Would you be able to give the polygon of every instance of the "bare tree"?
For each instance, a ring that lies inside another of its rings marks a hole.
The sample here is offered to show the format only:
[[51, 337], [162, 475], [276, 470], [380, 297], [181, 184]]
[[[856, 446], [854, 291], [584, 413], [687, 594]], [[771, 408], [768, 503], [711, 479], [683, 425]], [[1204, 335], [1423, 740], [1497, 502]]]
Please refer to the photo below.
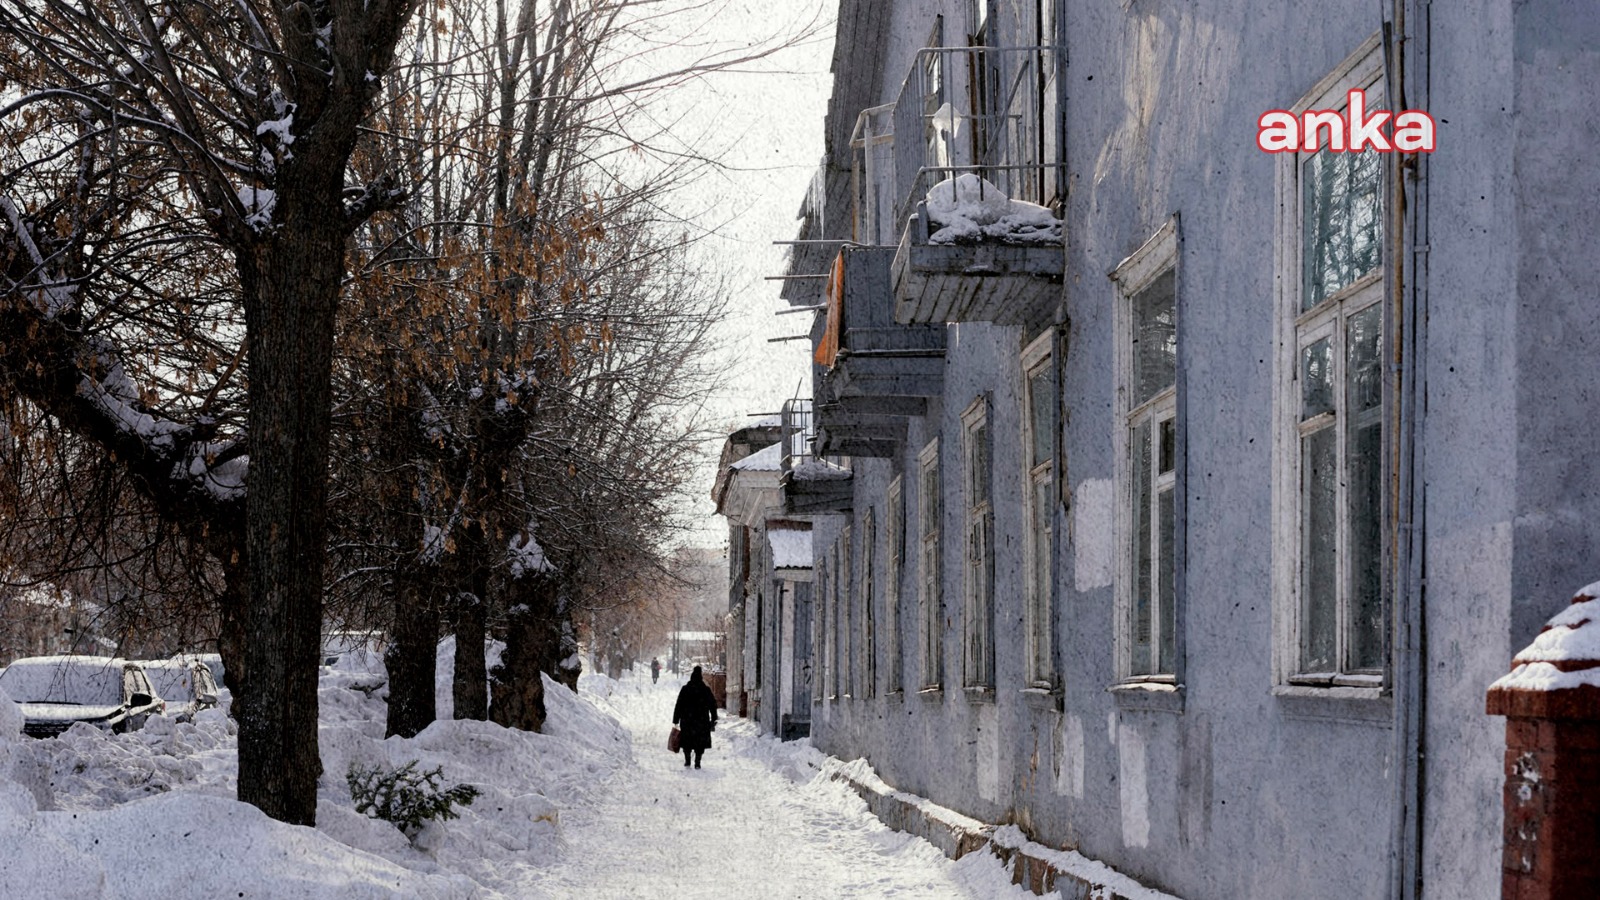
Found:
[[248, 0], [223, 5], [137, 0], [37, 0], [0, 6], [0, 35], [6, 39], [5, 78], [25, 94], [7, 112], [62, 98], [73, 104], [88, 128], [114, 136], [109, 152], [153, 152], [199, 214], [209, 239], [232, 256], [248, 336], [250, 471], [245, 536], [249, 569], [244, 681], [238, 693], [240, 798], [287, 822], [313, 823], [318, 774], [315, 659], [320, 651], [322, 563], [325, 550], [326, 474], [333, 333], [345, 267], [346, 239], [355, 228], [402, 197], [388, 179], [348, 186], [347, 167], [414, 0], [334, 0], [312, 3]]

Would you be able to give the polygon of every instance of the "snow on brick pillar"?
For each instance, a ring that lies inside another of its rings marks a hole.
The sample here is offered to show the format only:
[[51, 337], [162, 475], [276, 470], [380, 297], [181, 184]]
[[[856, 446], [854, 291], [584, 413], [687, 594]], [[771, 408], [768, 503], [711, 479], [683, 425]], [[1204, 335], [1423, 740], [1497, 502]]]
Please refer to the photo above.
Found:
[[1505, 761], [1502, 900], [1592, 900], [1600, 896], [1600, 598], [1600, 582], [1581, 589], [1567, 608], [1551, 619], [1533, 643], [1515, 656], [1512, 671], [1492, 684], [1487, 695], [1487, 712], [1507, 717]]

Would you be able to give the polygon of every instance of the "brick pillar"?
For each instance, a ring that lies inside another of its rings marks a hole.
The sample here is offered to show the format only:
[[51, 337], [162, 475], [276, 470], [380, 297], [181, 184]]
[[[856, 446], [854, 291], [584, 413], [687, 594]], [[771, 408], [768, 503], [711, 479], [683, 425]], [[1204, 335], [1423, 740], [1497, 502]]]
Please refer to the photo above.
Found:
[[1511, 673], [1492, 684], [1487, 697], [1487, 713], [1507, 717], [1503, 811], [1502, 900], [1593, 900], [1600, 897], [1600, 620], [1599, 583], [1581, 589], [1567, 608], [1550, 620], [1535, 642], [1516, 655]]

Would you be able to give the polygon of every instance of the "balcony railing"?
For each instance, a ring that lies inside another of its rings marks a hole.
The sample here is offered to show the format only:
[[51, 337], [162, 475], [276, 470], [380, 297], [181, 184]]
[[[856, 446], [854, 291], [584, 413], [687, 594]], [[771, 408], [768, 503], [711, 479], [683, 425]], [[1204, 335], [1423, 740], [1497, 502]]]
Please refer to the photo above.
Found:
[[813, 446], [815, 435], [815, 428], [812, 399], [796, 397], [783, 402], [780, 412], [780, 439], [782, 444], [781, 469], [785, 474], [797, 467], [803, 467], [813, 459]]
[[784, 511], [789, 514], [815, 514], [834, 513], [850, 508], [853, 495], [852, 471], [848, 468], [822, 458], [815, 453], [816, 434], [812, 399], [795, 398], [784, 402], [780, 413], [782, 452], [780, 483], [782, 487]]
[[[864, 111], [856, 124], [856, 233], [900, 245], [894, 268], [896, 320], [906, 324], [979, 320], [1017, 323], [1033, 316], [1049, 292], [1037, 282], [1060, 279], [1063, 259], [1059, 201], [1064, 192], [1056, 98], [1056, 47], [932, 47], [919, 51], [892, 111], [892, 125], [885, 134], [883, 107]], [[893, 217], [893, 231], [884, 228], [885, 215]]]
[[1057, 125], [1054, 112], [1055, 47], [944, 47], [919, 50], [893, 111], [896, 222], [903, 224], [938, 182], [972, 173], [1007, 198], [1049, 207], [1060, 194], [1064, 176], [1057, 147]]

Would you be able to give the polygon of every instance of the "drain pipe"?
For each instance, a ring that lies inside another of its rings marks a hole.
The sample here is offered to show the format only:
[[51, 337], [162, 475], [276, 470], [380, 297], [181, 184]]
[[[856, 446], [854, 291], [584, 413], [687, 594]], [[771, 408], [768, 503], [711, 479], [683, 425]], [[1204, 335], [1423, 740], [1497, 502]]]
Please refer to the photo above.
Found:
[[[1394, 900], [1418, 900], [1423, 894], [1423, 821], [1426, 780], [1426, 719], [1427, 679], [1424, 448], [1419, 444], [1426, 394], [1426, 329], [1428, 318], [1428, 153], [1402, 156], [1395, 162], [1396, 188], [1388, 221], [1390, 321], [1391, 413], [1393, 471], [1389, 480], [1394, 500], [1391, 683], [1395, 719], [1392, 732], [1392, 757], [1398, 764], [1393, 805], [1389, 865], [1390, 897]], [[1390, 109], [1428, 109], [1430, 0], [1392, 0], [1392, 17], [1384, 23], [1385, 78]]]

